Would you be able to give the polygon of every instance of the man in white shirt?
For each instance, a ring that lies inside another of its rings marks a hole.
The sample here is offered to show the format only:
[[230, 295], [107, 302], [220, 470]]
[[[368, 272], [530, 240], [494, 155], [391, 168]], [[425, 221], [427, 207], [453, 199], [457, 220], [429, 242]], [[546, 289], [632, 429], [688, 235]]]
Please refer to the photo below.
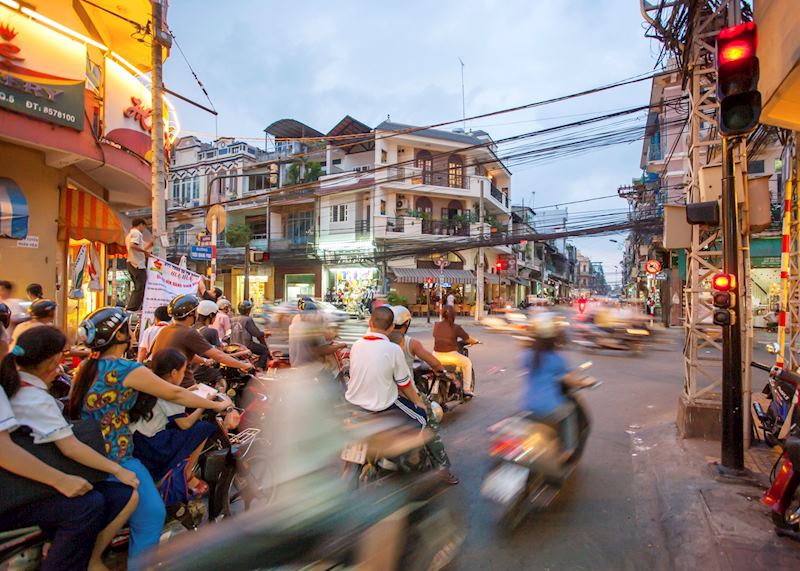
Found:
[[146, 282], [146, 258], [152, 249], [152, 241], [144, 242], [143, 232], [147, 229], [144, 218], [133, 218], [131, 229], [126, 237], [127, 260], [126, 267], [133, 283], [133, 288], [125, 310], [136, 311], [140, 310], [143, 302]]
[[453, 293], [452, 292], [447, 295], [446, 301], [446, 305], [450, 306], [454, 306], [455, 304], [455, 297]]
[[150, 350], [158, 334], [162, 331], [165, 326], [169, 325], [171, 319], [168, 312], [168, 306], [158, 306], [154, 312], [154, 324], [146, 328], [142, 333], [139, 343], [137, 357], [137, 362], [145, 362], [150, 354]]
[[[421, 427], [427, 426], [427, 414], [425, 405], [416, 390], [411, 373], [406, 363], [402, 348], [389, 340], [388, 336], [394, 328], [394, 314], [390, 306], [381, 306], [374, 309], [370, 317], [368, 334], [353, 344], [350, 353], [350, 375], [345, 396], [346, 400], [352, 404], [371, 412], [380, 413], [393, 413]], [[438, 472], [443, 481], [452, 484], [457, 484], [459, 480], [446, 466], [441, 466]], [[433, 439], [439, 439], [438, 433], [434, 433]]]

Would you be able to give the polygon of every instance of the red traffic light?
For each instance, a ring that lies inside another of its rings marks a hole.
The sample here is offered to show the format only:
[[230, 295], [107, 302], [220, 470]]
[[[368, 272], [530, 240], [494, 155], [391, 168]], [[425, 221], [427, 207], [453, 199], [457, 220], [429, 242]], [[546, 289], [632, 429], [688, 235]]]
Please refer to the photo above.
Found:
[[723, 65], [732, 62], [738, 61], [750, 57], [753, 52], [753, 46], [748, 42], [741, 40], [736, 40], [725, 45], [721, 49], [719, 55], [719, 63]]
[[715, 275], [712, 279], [712, 286], [714, 290], [725, 292], [729, 291], [735, 287], [735, 275], [721, 273]]
[[757, 27], [752, 21], [722, 30], [717, 36], [716, 44], [717, 94], [719, 105], [719, 127], [721, 134], [730, 136], [746, 134], [758, 124], [762, 106], [761, 95], [758, 90], [759, 68], [759, 61], [756, 56], [757, 44]]

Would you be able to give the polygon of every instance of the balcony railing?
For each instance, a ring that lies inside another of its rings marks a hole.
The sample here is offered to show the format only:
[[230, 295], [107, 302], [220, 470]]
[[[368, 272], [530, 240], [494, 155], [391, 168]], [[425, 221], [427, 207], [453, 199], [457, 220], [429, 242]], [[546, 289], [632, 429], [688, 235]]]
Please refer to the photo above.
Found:
[[355, 232], [357, 240], [361, 240], [369, 238], [370, 234], [371, 220], [357, 220], [355, 223]]
[[497, 202], [506, 207], [508, 207], [509, 203], [508, 196], [507, 194], [503, 192], [493, 184], [490, 187], [490, 194]]

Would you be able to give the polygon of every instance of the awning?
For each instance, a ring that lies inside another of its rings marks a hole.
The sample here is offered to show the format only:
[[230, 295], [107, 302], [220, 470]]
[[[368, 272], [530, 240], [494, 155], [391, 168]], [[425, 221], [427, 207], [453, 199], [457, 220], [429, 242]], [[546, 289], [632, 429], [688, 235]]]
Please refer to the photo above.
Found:
[[486, 284], [487, 283], [495, 285], [499, 285], [501, 282], [500, 276], [496, 274], [485, 273], [484, 276]]
[[512, 277], [508, 279], [513, 283], [526, 287], [530, 287], [530, 280], [527, 280], [516, 277]]
[[61, 195], [61, 201], [59, 219], [59, 239], [64, 240], [71, 238], [77, 240], [85, 239], [91, 241], [124, 246], [125, 240], [125, 234], [124, 229], [117, 215], [105, 201], [87, 192], [68, 187]]
[[475, 275], [470, 270], [455, 270], [445, 269], [441, 271], [434, 268], [390, 268], [394, 274], [397, 282], [404, 283], [424, 283], [427, 278], [431, 278], [438, 282], [440, 275], [445, 282], [460, 284], [475, 284]]
[[15, 181], [8, 178], [0, 177], [0, 238], [22, 239], [27, 236], [28, 230], [29, 211], [27, 201], [23, 193]]

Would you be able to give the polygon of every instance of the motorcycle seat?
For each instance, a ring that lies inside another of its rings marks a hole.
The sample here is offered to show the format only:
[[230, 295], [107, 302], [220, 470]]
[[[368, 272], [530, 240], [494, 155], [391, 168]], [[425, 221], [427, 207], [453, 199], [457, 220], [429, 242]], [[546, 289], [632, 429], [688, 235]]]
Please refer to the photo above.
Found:
[[794, 437], [790, 437], [786, 439], [784, 446], [787, 455], [793, 466], [800, 467], [800, 438]]

